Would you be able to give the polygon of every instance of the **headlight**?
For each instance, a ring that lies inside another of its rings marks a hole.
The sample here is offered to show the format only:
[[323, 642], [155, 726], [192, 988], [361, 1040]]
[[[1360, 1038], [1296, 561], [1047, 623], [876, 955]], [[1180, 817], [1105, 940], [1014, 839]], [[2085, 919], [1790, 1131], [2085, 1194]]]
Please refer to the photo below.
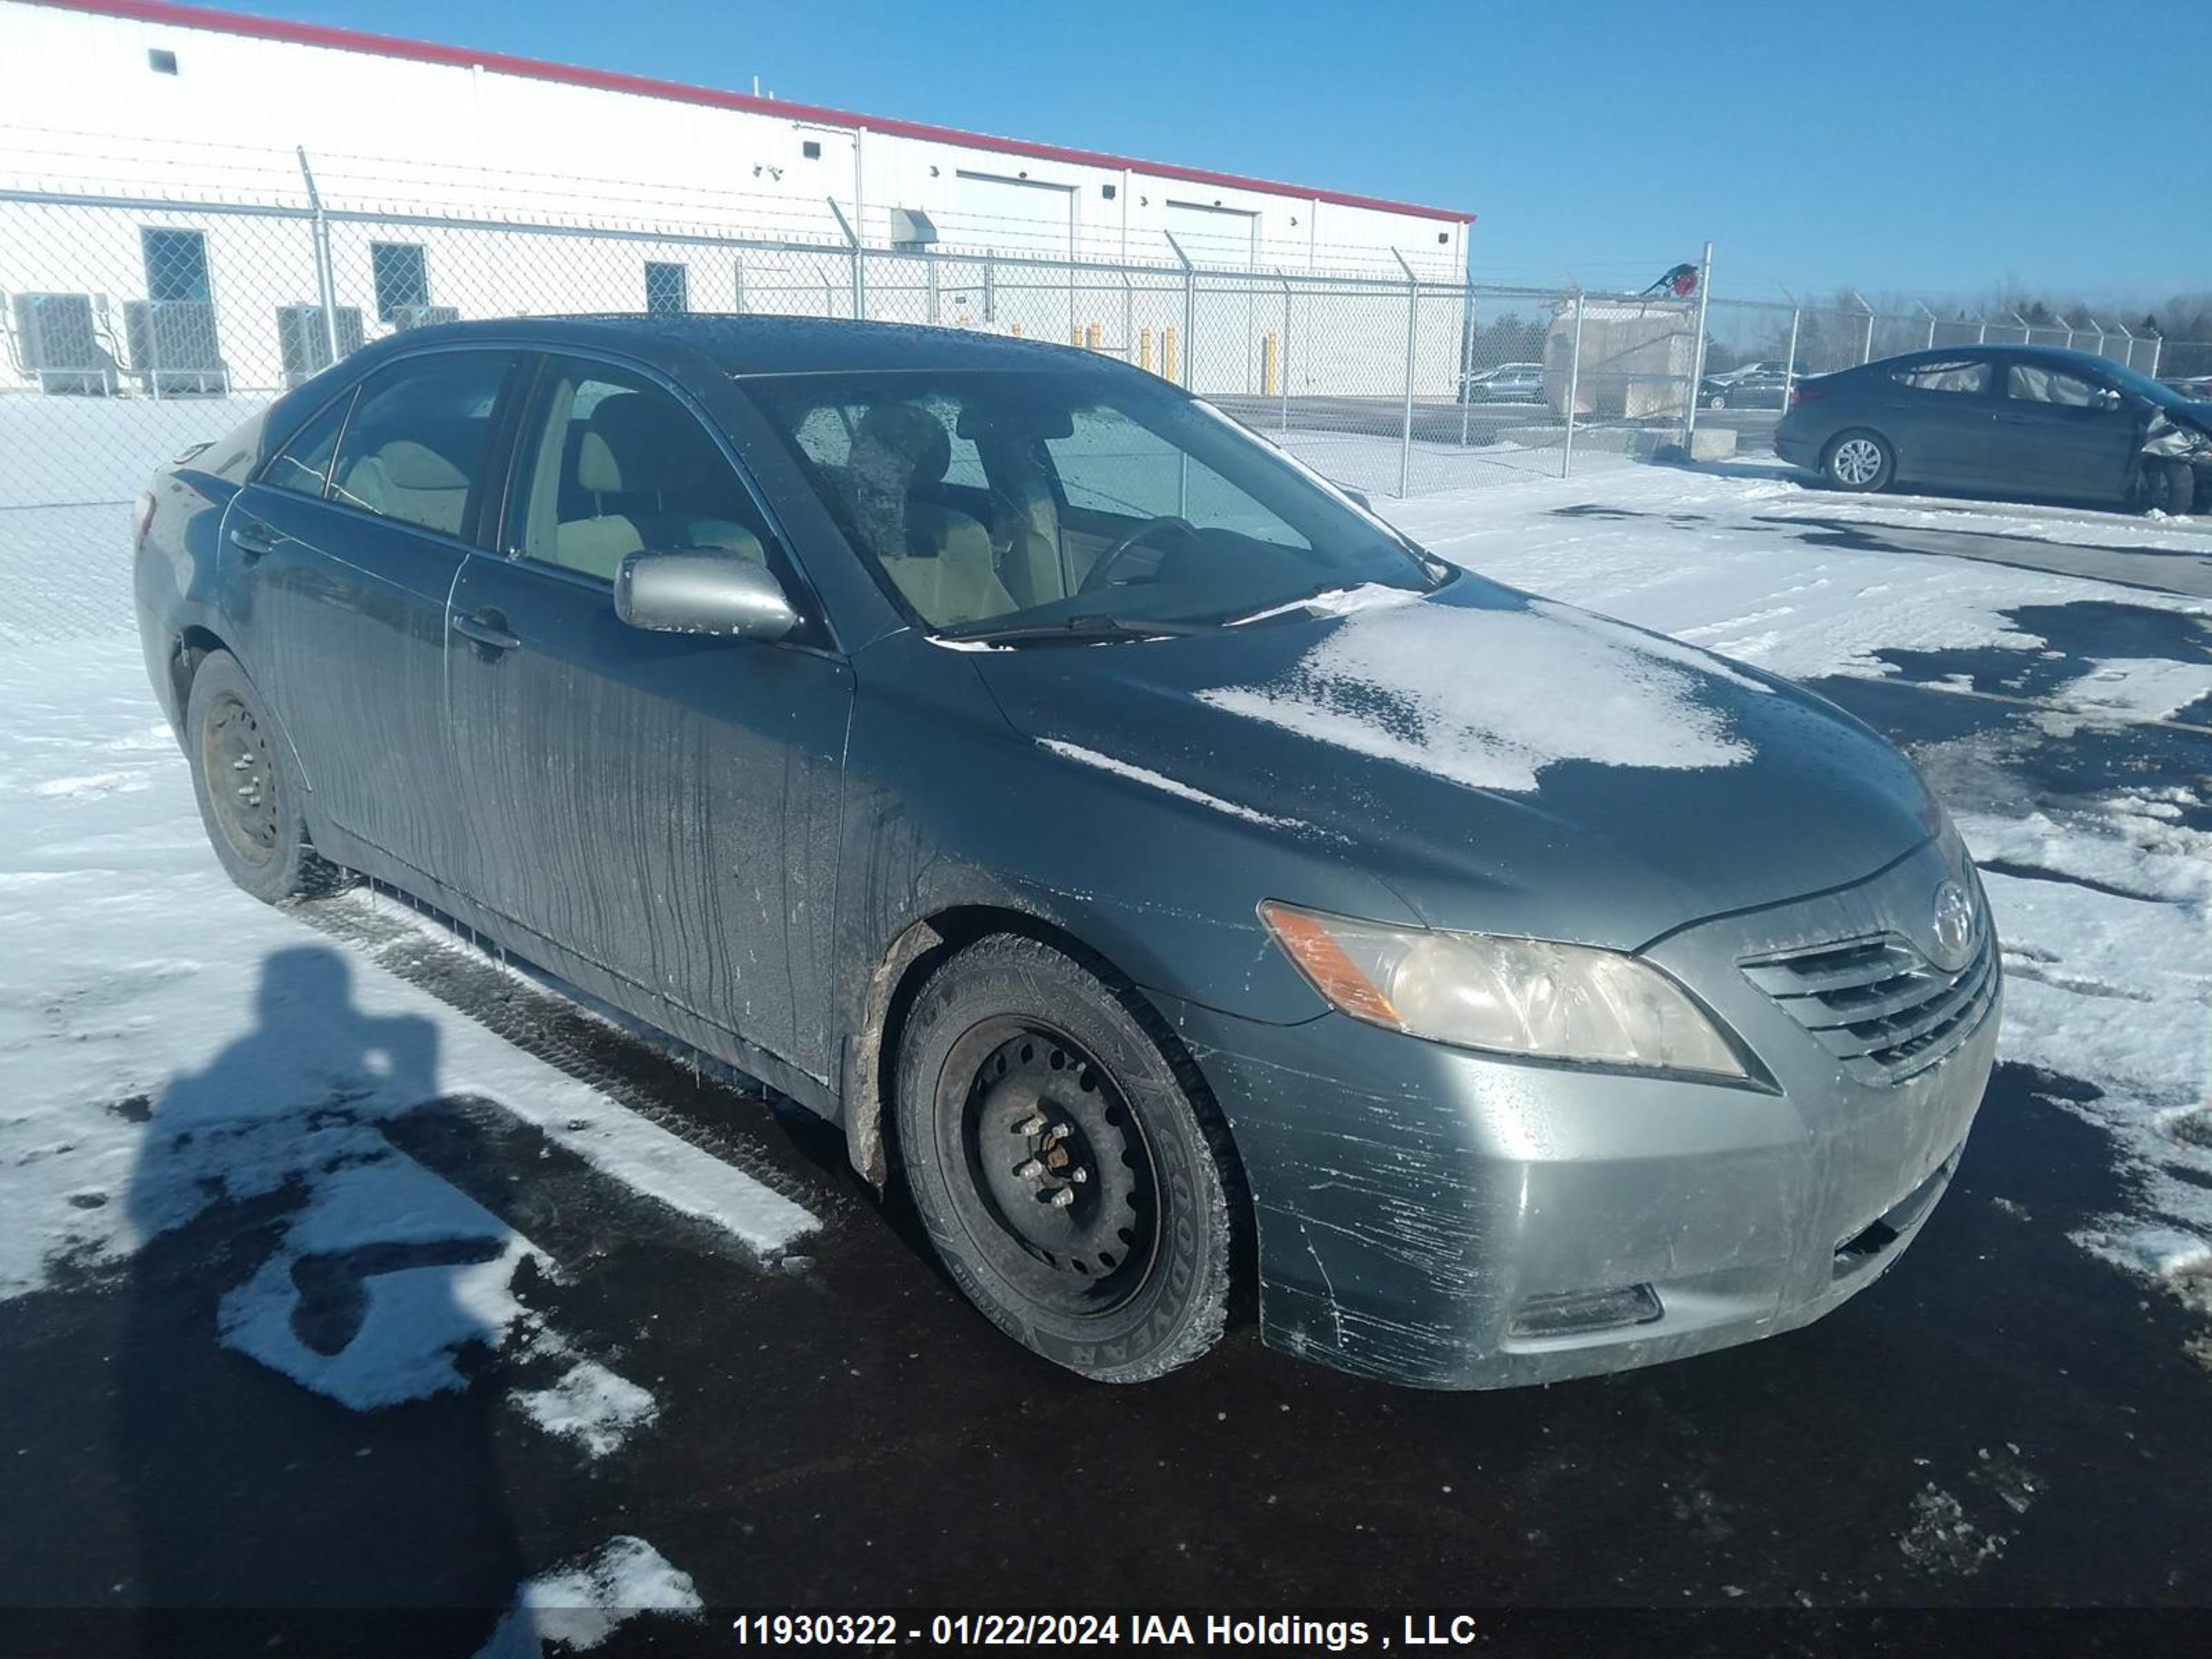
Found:
[[1506, 1054], [1744, 1078], [1746, 1069], [1711, 1019], [1667, 975], [1633, 957], [1601, 949], [1492, 935], [1406, 928], [1335, 916], [1267, 901], [1259, 909], [1270, 933], [1319, 993], [1337, 1009], [1364, 1021], [1437, 1042]]

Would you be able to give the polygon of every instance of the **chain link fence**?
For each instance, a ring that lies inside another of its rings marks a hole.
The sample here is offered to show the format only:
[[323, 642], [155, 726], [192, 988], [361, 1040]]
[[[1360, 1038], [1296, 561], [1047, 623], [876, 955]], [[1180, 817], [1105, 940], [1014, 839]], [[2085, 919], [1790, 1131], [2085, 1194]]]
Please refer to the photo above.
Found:
[[561, 219], [325, 203], [302, 160], [299, 193], [264, 188], [249, 199], [39, 189], [0, 189], [0, 508], [127, 502], [155, 465], [187, 445], [218, 435], [282, 392], [368, 343], [401, 331], [464, 318], [593, 313], [723, 313], [867, 319], [1025, 337], [1104, 354], [1189, 388], [1339, 482], [1370, 493], [1412, 494], [1633, 463], [1680, 450], [1696, 429], [1733, 429], [1740, 451], [1762, 453], [1796, 380], [1931, 343], [2069, 343], [2152, 373], [2212, 373], [2212, 349], [2111, 328], [1880, 313], [1852, 297], [1826, 306], [1439, 282], [1399, 258], [1396, 272], [1292, 271], [1212, 266], [1168, 235], [1157, 259], [1133, 262], [864, 240], [833, 200], [813, 227], [775, 239], [744, 235], [712, 214]]

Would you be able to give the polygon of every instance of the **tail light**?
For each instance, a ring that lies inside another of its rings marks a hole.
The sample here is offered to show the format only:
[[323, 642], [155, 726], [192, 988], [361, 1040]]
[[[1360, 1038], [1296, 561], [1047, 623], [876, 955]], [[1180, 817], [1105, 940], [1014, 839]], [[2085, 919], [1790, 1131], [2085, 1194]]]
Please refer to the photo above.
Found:
[[1803, 404], [1820, 400], [1828, 395], [1825, 390], [1800, 385], [1791, 387], [1790, 405], [1793, 409]]

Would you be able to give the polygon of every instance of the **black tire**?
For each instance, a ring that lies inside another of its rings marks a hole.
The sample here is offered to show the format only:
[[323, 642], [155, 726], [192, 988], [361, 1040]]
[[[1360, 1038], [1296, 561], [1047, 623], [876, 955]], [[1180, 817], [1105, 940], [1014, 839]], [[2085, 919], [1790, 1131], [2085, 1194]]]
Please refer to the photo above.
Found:
[[346, 884], [347, 873], [315, 854], [309, 839], [304, 812], [306, 789], [287, 740], [234, 659], [224, 652], [211, 652], [200, 661], [189, 687], [185, 720], [185, 744], [204, 827], [218, 860], [232, 879], [245, 891], [270, 904], [332, 891]]
[[934, 969], [916, 995], [901, 1033], [896, 1057], [896, 1121], [908, 1188], [939, 1258], [961, 1290], [1001, 1329], [1048, 1360], [1096, 1381], [1121, 1383], [1150, 1381], [1199, 1358], [1226, 1326], [1235, 1270], [1234, 1157], [1193, 1066], [1177, 1057], [1157, 1016], [1135, 996], [1056, 948], [1029, 938], [995, 934], [958, 951]]
[[1895, 453], [1888, 441], [1878, 434], [1865, 428], [1854, 428], [1838, 434], [1824, 449], [1821, 459], [1822, 475], [1832, 487], [1846, 491], [1870, 493], [1886, 489], [1895, 477]]
[[2147, 458], [2141, 464], [2135, 488], [2135, 506], [2142, 512], [2160, 511], [2170, 516], [2187, 516], [2196, 506], [2197, 483], [2195, 471], [2188, 462]]

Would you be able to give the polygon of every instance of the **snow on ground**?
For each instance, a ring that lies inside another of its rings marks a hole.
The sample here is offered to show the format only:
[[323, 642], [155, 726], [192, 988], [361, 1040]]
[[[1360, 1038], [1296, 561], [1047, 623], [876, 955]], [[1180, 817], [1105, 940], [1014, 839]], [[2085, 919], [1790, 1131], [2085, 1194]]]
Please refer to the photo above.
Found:
[[[10, 952], [0, 990], [0, 1297], [40, 1288], [59, 1273], [112, 1274], [143, 1244], [221, 1201], [300, 1190], [277, 1253], [223, 1304], [222, 1340], [307, 1386], [364, 1410], [463, 1384], [453, 1361], [463, 1346], [539, 1338], [510, 1288], [520, 1263], [545, 1253], [391, 1144], [380, 1123], [428, 1103], [464, 1097], [490, 1101], [641, 1194], [718, 1224], [757, 1252], [775, 1252], [815, 1225], [807, 1212], [734, 1168], [527, 1054], [286, 915], [249, 902], [224, 878], [204, 843], [181, 757], [153, 704], [134, 636], [0, 647], [0, 684], [10, 716], [0, 739], [0, 932]], [[5, 557], [17, 593], [34, 611], [45, 591], [80, 586], [70, 568]], [[650, 1410], [605, 1379], [589, 1378], [600, 1406], [638, 1419]], [[580, 1382], [568, 1410], [531, 1413], [555, 1433], [589, 1417]]]
[[690, 1577], [674, 1568], [643, 1540], [626, 1535], [615, 1538], [590, 1557], [530, 1581], [520, 1589], [516, 1601], [477, 1659], [538, 1659], [541, 1655], [586, 1652], [600, 1645], [626, 1620], [641, 1613], [660, 1613], [696, 1620], [704, 1606]]

